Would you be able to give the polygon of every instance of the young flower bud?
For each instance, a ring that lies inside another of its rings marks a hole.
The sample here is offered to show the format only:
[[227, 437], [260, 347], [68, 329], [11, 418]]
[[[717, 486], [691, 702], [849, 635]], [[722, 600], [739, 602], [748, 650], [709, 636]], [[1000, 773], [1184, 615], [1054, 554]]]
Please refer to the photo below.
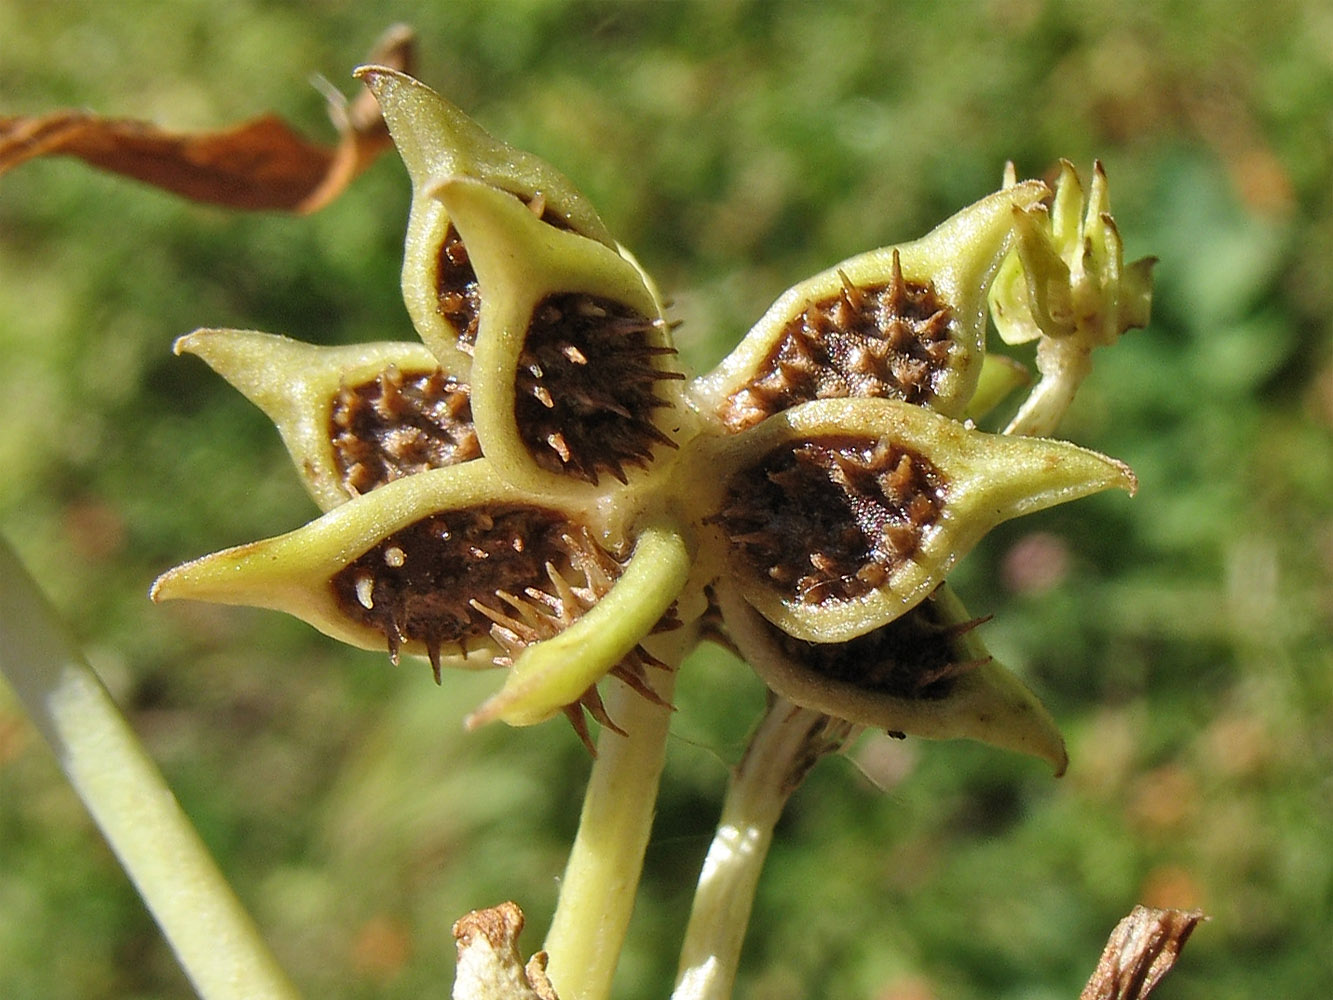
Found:
[[669, 365], [675, 353], [656, 301], [635, 267], [616, 252], [578, 234], [544, 225], [518, 201], [480, 182], [452, 177], [442, 182], [436, 191], [467, 244], [483, 298], [473, 361], [473, 413], [482, 449], [510, 483], [538, 491], [596, 484], [604, 474], [626, 483], [629, 467], [645, 467], [660, 448], [675, 448], [681, 410], [677, 382], [685, 377]]
[[[1005, 431], [1012, 434], [1045, 435], [1053, 432], [1090, 369], [1093, 348], [1113, 344], [1126, 329], [1147, 325], [1150, 310], [1152, 257], [1124, 266], [1121, 239], [1109, 209], [1106, 176], [1099, 162], [1094, 165], [1093, 185], [1085, 207], [1082, 187], [1073, 166], [1064, 160], [1052, 208], [1014, 209], [1015, 245], [990, 293], [991, 314], [1001, 337], [1011, 344], [1037, 340], [1036, 362], [1041, 378]], [[1006, 184], [1014, 184], [1012, 165], [1006, 171]]]
[[481, 455], [471, 418], [469, 386], [445, 375], [429, 350], [417, 343], [384, 343], [328, 348], [251, 331], [201, 330], [178, 339], [174, 351], [199, 356], [273, 419], [302, 479], [317, 504], [326, 511], [390, 481], [428, 469], [457, 464]]
[[1015, 246], [997, 278], [990, 297], [992, 317], [1003, 340], [1013, 345], [1041, 338], [1076, 338], [1087, 348], [1113, 344], [1126, 329], [1147, 326], [1150, 310], [1152, 257], [1124, 265], [1122, 240], [1110, 211], [1107, 180], [1100, 161], [1094, 164], [1093, 184], [1085, 205], [1083, 188], [1073, 164], [1063, 160], [1052, 206], [1038, 205], [1014, 210]]
[[741, 343], [712, 373], [695, 381], [689, 392], [701, 411], [733, 431], [747, 429], [785, 408], [816, 399], [855, 397], [891, 398], [925, 406], [950, 416], [960, 416], [978, 381], [984, 349], [986, 295], [998, 263], [1011, 244], [1012, 213], [1032, 207], [1050, 192], [1040, 182], [1027, 182], [995, 193], [952, 217], [919, 241], [863, 253], [797, 285], [780, 297]]
[[448, 210], [430, 193], [441, 179], [452, 176], [472, 177], [531, 206], [533, 213], [554, 227], [568, 229], [611, 248], [614, 241], [591, 205], [562, 174], [534, 155], [512, 147], [490, 135], [455, 106], [416, 79], [389, 68], [372, 66], [360, 68], [356, 74], [376, 95], [396, 146], [408, 169], [413, 190], [402, 276], [404, 301], [421, 338], [446, 367], [462, 376], [466, 376], [468, 347], [479, 303], [466, 247], [451, 224]]
[[1134, 475], [1122, 463], [1067, 443], [987, 434], [925, 409], [895, 400], [821, 400], [787, 409], [750, 430], [710, 442], [706, 467], [725, 471], [709, 522], [721, 532], [738, 589], [762, 615], [792, 636], [814, 642], [843, 642], [890, 622], [932, 592], [954, 565], [987, 531], [1005, 520], [1113, 487], [1134, 491]]
[[764, 620], [732, 587], [718, 587], [716, 595], [728, 633], [738, 649], [770, 688], [795, 704], [858, 724], [930, 739], [967, 738], [1048, 760], [1058, 777], [1068, 764], [1064, 741], [1050, 715], [1033, 694], [1017, 677], [993, 660], [975, 631], [984, 620], [971, 618], [946, 583], [941, 585], [910, 612], [861, 636], [838, 643], [813, 643], [794, 638]]

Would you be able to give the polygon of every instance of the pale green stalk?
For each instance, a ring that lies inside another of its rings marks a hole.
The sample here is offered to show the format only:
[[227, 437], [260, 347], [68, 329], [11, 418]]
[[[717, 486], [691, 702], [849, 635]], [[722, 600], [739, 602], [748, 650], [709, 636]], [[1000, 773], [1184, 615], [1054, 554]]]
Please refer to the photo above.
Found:
[[[607, 1000], [634, 904], [654, 814], [671, 713], [670, 707], [652, 702], [614, 678], [608, 683], [605, 700], [608, 716], [629, 735], [625, 737], [604, 728], [583, 804], [578, 833], [568, 860], [553, 921], [544, 946], [549, 955], [548, 974], [561, 1000]], [[687, 643], [676, 638], [674, 656], [653, 651], [674, 669], [653, 675], [653, 687], [665, 702], [672, 698], [676, 666]]]
[[101, 683], [69, 639], [67, 630], [8, 547], [0, 540], [0, 670], [13, 687], [169, 941], [196, 991], [206, 1000], [285, 1000], [299, 995], [278, 966], [157, 770]]
[[1070, 336], [1061, 338], [1042, 337], [1037, 348], [1037, 361], [1040, 379], [1005, 430], [1004, 434], [1043, 437], [1052, 435], [1071, 405], [1078, 389], [1091, 370], [1091, 347], [1080, 336]]
[[777, 822], [789, 798], [818, 759], [842, 746], [856, 727], [775, 696], [731, 778], [718, 827], [704, 863], [685, 936], [673, 1000], [726, 1000], [730, 997], [760, 874]]

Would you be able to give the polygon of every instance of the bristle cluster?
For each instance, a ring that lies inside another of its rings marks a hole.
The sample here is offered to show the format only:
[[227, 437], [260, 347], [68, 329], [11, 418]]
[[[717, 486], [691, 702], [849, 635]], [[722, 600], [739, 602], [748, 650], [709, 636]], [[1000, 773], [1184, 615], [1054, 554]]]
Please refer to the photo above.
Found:
[[891, 398], [929, 406], [954, 353], [950, 306], [940, 298], [933, 286], [905, 280], [896, 249], [889, 282], [859, 287], [842, 274], [842, 286], [836, 295], [810, 303], [800, 314], [792, 318], [750, 382], [727, 396], [718, 414], [732, 430], [743, 430], [786, 408], [815, 399], [857, 397]]
[[948, 485], [940, 470], [921, 455], [890, 441], [833, 436], [780, 447], [735, 476], [722, 510], [709, 520], [723, 528], [737, 558], [756, 576], [788, 597], [808, 604], [854, 599], [886, 583], [898, 567], [917, 556], [927, 533], [940, 517]]
[[[456, 330], [457, 346], [468, 355], [472, 353], [477, 337], [481, 304], [481, 289], [466, 247], [455, 226], [449, 223], [439, 249], [436, 272], [436, 310]], [[569, 221], [549, 207], [544, 196], [540, 192], [526, 202], [530, 210], [544, 223], [561, 230], [570, 230]]]
[[[620, 560], [600, 546], [586, 528], [572, 524], [563, 512], [513, 504], [492, 504], [432, 515], [387, 536], [333, 577], [331, 586], [341, 608], [350, 617], [384, 634], [390, 654], [396, 662], [403, 644], [417, 641], [426, 647], [438, 683], [443, 655], [466, 652], [469, 645], [489, 635], [499, 649], [495, 665], [508, 667], [526, 646], [561, 633], [608, 593], [623, 569]], [[611, 671], [650, 700], [661, 701], [646, 679], [646, 668], [664, 666], [639, 646]], [[594, 686], [566, 711], [583, 741], [590, 742], [583, 709], [614, 730]], [[678, 623], [668, 615], [658, 628], [668, 628]]]
[[330, 436], [336, 464], [348, 493], [363, 494], [396, 479], [430, 469], [461, 463], [481, 455], [472, 422], [469, 386], [444, 376], [441, 371], [404, 373], [392, 365], [371, 380], [339, 389], [330, 413]]
[[[594, 543], [585, 531], [571, 541], [570, 576], [548, 563], [546, 569], [547, 587], [525, 587], [522, 593], [497, 592], [498, 606], [474, 600], [472, 605], [493, 623], [489, 634], [503, 652], [494, 659], [498, 666], [509, 666], [529, 646], [559, 634], [589, 610], [608, 592], [622, 565]], [[647, 679], [648, 669], [668, 670], [668, 665], [650, 654], [642, 645], [638, 645], [608, 672], [654, 704], [666, 704]], [[600, 725], [625, 735], [607, 712], [595, 684], [584, 691], [579, 700], [565, 707], [564, 713], [589, 751], [596, 753], [585, 717], [590, 714]], [[670, 611], [652, 631], [666, 631], [681, 624]]]
[[683, 373], [663, 367], [665, 360], [675, 354], [674, 348], [659, 345], [658, 322], [618, 302], [580, 293], [550, 294], [536, 306], [519, 361], [516, 377], [516, 418], [520, 436], [539, 465], [595, 484], [604, 472], [626, 483], [626, 467], [647, 465], [657, 445], [676, 445], [654, 422], [652, 411], [673, 405], [658, 392], [662, 381], [684, 379]]
[[851, 684], [868, 693], [885, 694], [903, 698], [934, 699], [946, 697], [958, 677], [988, 662], [989, 657], [975, 658], [960, 642], [963, 636], [990, 619], [982, 617], [959, 623], [945, 622], [933, 602], [929, 598], [882, 627], [842, 643], [814, 643], [795, 638], [772, 626], [766, 626], [786, 657], [826, 678]]
[[530, 581], [544, 579], [547, 563], [561, 565], [569, 561], [567, 519], [563, 513], [539, 507], [510, 504], [492, 504], [431, 515], [384, 537], [333, 577], [331, 585], [343, 611], [358, 622], [383, 632], [391, 655], [396, 659], [404, 642], [421, 642], [436, 663], [442, 652], [463, 652], [468, 642], [489, 634], [491, 620], [472, 605], [473, 597], [491, 601], [497, 592], [520, 592]]
[[459, 348], [470, 354], [476, 341], [481, 303], [481, 295], [478, 280], [465, 246], [455, 227], [451, 223], [440, 246], [436, 276], [437, 311], [454, 329], [457, 335]]

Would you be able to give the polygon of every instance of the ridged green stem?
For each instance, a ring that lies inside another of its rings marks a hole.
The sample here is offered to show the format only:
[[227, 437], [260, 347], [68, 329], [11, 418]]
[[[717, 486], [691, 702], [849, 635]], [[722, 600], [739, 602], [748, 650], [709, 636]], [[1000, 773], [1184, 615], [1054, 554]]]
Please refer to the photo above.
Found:
[[299, 995], [278, 966], [153, 763], [100, 682], [71, 641], [65, 627], [7, 545], [0, 543], [0, 671], [12, 686], [166, 936], [199, 996], [207, 1000], [294, 1000]]

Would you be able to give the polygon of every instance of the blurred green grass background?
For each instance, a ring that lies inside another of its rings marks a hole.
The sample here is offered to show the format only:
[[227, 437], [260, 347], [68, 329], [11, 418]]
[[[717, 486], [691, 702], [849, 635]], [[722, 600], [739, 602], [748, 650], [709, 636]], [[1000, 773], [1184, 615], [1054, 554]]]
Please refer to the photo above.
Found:
[[[1158, 995], [1165, 998], [1333, 997], [1333, 189], [1333, 9], [1319, 1], [1129, 3], [1024, 0], [876, 3], [313, 2], [0, 2], [0, 114], [80, 106], [190, 129], [225, 125], [273, 109], [317, 135], [330, 135], [314, 74], [351, 90], [347, 74], [392, 19], [418, 28], [422, 77], [507, 140], [540, 153], [573, 177], [674, 300], [682, 352], [699, 370], [714, 363], [786, 286], [859, 250], [912, 237], [997, 186], [1006, 158], [1028, 176], [1102, 157], [1129, 254], [1161, 257], [1153, 324], [1102, 357], [1063, 433], [1130, 462], [1141, 478], [1139, 497], [1103, 496], [1007, 526], [965, 561], [954, 578], [996, 653], [1040, 690], [1069, 737], [1073, 767], [1056, 783], [1037, 764], [966, 744], [871, 739], [817, 769], [783, 819], [747, 942], [738, 995], [760, 1000], [817, 997], [911, 1000], [1075, 997], [1113, 923], [1136, 902], [1201, 907], [1211, 915]], [[576, 821], [588, 759], [566, 726], [462, 734], [459, 720], [499, 679], [452, 676], [437, 690], [424, 667], [342, 648], [281, 615], [197, 606], [150, 606], [145, 590], [160, 570], [200, 553], [296, 527], [313, 513], [266, 419], [195, 360], [171, 357], [172, 337], [201, 325], [264, 329], [326, 344], [412, 336], [396, 287], [408, 183], [390, 156], [314, 218], [225, 214], [57, 160], [29, 164], [0, 181], [0, 528], [51, 593], [294, 978], [312, 997], [442, 996], [452, 975], [451, 922], [468, 909], [515, 897], [529, 912], [528, 950], [538, 948]], [[187, 997], [191, 991], [134, 894], [9, 693], [0, 689], [0, 996], [50, 1000]], [[709, 653], [687, 664], [643, 891], [617, 987], [624, 1000], [663, 996], [726, 775], [763, 700], [745, 667]]]

